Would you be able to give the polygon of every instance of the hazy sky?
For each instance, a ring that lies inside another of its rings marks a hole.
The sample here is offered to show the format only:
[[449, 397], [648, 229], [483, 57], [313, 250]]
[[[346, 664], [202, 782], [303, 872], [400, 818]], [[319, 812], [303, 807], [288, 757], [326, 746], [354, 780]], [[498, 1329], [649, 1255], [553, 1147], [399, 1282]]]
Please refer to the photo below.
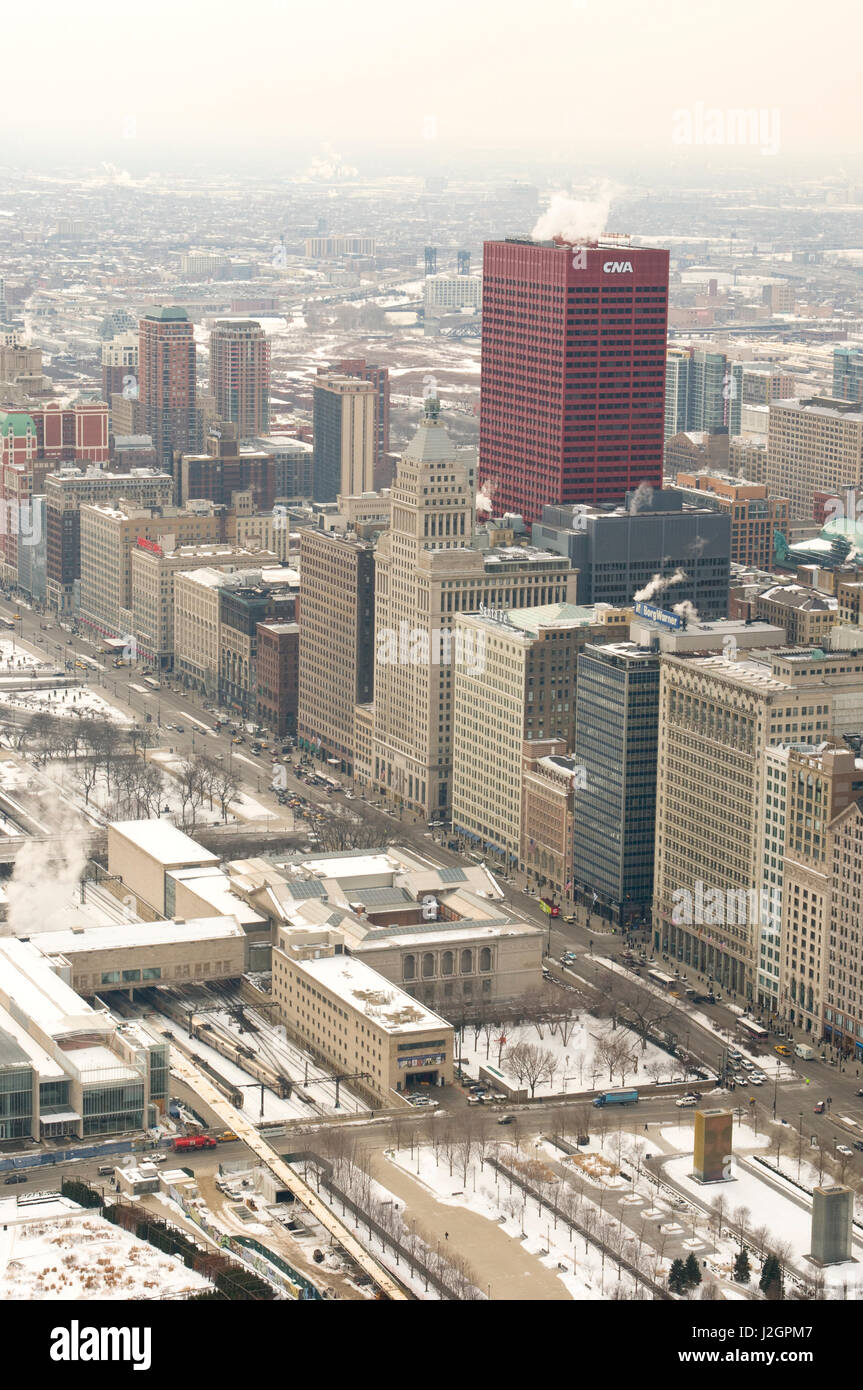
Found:
[[[439, 0], [423, 5], [410, 0], [152, 0], [125, 7], [116, 0], [43, 0], [39, 7], [7, 6], [3, 21], [4, 73], [0, 91], [0, 161], [15, 164], [37, 144], [43, 156], [104, 158], [132, 166], [164, 149], [234, 157], [243, 149], [293, 160], [333, 147], [354, 165], [374, 149], [420, 165], [475, 151], [521, 159], [665, 159], [682, 153], [672, 138], [674, 112], [747, 107], [762, 112], [783, 160], [822, 154], [832, 163], [859, 154], [861, 121], [860, 64], [862, 0], [829, 0], [820, 7], [801, 0]], [[754, 146], [732, 152], [750, 165], [771, 159]]]

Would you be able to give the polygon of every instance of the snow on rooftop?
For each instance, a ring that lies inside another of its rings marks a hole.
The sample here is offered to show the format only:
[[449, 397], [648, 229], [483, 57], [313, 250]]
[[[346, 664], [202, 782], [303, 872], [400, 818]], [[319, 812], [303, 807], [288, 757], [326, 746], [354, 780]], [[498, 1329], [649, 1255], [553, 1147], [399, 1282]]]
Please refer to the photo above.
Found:
[[354, 1009], [364, 1014], [390, 1033], [422, 1032], [442, 1029], [451, 1030], [451, 1025], [400, 989], [386, 980], [369, 966], [356, 958], [339, 955], [315, 960], [293, 961], [294, 966], [312, 977]]
[[179, 829], [167, 822], [158, 820], [136, 820], [121, 822], [113, 822], [109, 827], [109, 834], [116, 833], [129, 841], [144, 852], [168, 867], [189, 864], [218, 863], [218, 856], [204, 848]]
[[80, 930], [69, 930], [41, 933], [38, 939], [38, 948], [47, 955], [73, 955], [82, 952], [102, 951], [122, 947], [158, 946], [233, 937], [243, 938], [244, 934], [234, 915], [220, 915], [211, 917], [172, 921], [119, 923]]
[[105, 1014], [96, 1012], [68, 985], [54, 971], [45, 957], [32, 945], [13, 938], [2, 938], [0, 942], [0, 1000], [13, 1001], [18, 1014], [31, 1020], [49, 1037], [57, 1037], [73, 1032], [105, 1032], [113, 1030], [113, 1025]]

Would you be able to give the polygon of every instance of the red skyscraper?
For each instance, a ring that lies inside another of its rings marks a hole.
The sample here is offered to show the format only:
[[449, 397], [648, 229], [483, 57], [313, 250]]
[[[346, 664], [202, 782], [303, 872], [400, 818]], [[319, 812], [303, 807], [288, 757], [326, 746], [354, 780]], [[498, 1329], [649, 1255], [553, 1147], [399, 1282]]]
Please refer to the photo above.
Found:
[[139, 322], [139, 391], [145, 431], [150, 435], [160, 463], [173, 473], [173, 451], [189, 452], [198, 447], [198, 418], [196, 406], [196, 353], [193, 325], [182, 307], [156, 306], [145, 311]]
[[479, 477], [483, 487], [491, 479], [495, 514], [516, 511], [532, 522], [540, 516], [543, 504], [591, 503], [622, 500], [625, 491], [644, 481], [660, 487], [662, 476], [669, 252], [592, 243], [580, 246], [515, 238], [484, 243], [483, 318]]

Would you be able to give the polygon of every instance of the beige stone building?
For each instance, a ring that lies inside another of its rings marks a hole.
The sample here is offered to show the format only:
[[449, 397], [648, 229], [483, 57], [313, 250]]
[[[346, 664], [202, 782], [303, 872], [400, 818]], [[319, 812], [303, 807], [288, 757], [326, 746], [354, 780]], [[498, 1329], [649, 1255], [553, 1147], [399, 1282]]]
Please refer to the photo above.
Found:
[[847, 488], [859, 492], [863, 483], [863, 415], [856, 405], [842, 403], [826, 398], [810, 399], [773, 401], [769, 408], [767, 484], [770, 496], [789, 498], [791, 517], [811, 522], [814, 513], [816, 491], [843, 498]]
[[788, 645], [803, 645], [828, 646], [830, 633], [839, 616], [839, 606], [836, 598], [796, 584], [780, 584], [767, 589], [755, 595], [751, 606], [755, 617], [784, 628]]
[[339, 532], [305, 528], [301, 531], [300, 566], [300, 652], [297, 730], [300, 746], [323, 756], [338, 759], [342, 771], [353, 772], [355, 760], [355, 706], [366, 705], [372, 700], [374, 667], [374, 539], [361, 537], [354, 531]]
[[[577, 656], [588, 643], [614, 639], [627, 633], [626, 617], [619, 611], [561, 603], [536, 607], [456, 615], [454, 627], [452, 826], [480, 847], [494, 850], [505, 863], [521, 865], [523, 741], [557, 738], [568, 751], [574, 744]], [[606, 621], [609, 612], [620, 617], [619, 623]]]
[[350, 1084], [377, 1105], [392, 1105], [402, 1095], [420, 1087], [452, 1084], [455, 1036], [451, 1025], [386, 980], [364, 962], [344, 954], [326, 940], [326, 933], [279, 931], [273, 949], [273, 997], [285, 1028], [336, 1074], [359, 1077]]
[[131, 549], [131, 603], [133, 619], [132, 630], [137, 640], [139, 658], [161, 668], [170, 669], [174, 664], [175, 577], [180, 572], [188, 573], [198, 568], [223, 570], [243, 566], [272, 565], [277, 558], [271, 551], [250, 551], [231, 544], [169, 547], [166, 537], [160, 545], [136, 543]]
[[863, 790], [863, 773], [857, 767], [851, 750], [826, 748], [812, 753], [789, 751], [785, 809], [786, 829], [782, 901], [780, 992], [780, 1013], [795, 1026], [821, 1038], [825, 989], [827, 985], [832, 885], [834, 867], [830, 826], [834, 818]]
[[567, 755], [563, 741], [547, 740], [524, 743], [523, 747], [522, 812], [520, 862], [538, 883], [542, 891], [550, 890], [558, 899], [571, 898], [573, 870], [573, 816], [574, 786], [578, 775], [575, 760]]
[[210, 699], [218, 694], [220, 639], [220, 587], [224, 572], [208, 567], [192, 571], [177, 571], [174, 576], [174, 670], [186, 684], [200, 690]]
[[437, 401], [429, 401], [423, 422], [400, 462], [391, 492], [391, 527], [379, 539], [375, 555], [374, 784], [391, 804], [402, 805], [431, 819], [447, 814], [452, 803], [453, 695], [452, 637], [456, 615], [478, 613], [482, 606], [499, 611], [574, 601], [577, 575], [564, 557], [534, 548], [502, 545], [486, 550], [474, 545], [474, 497], [465, 463], [461, 461], [437, 415]]
[[189, 512], [173, 508], [123, 508], [97, 504], [83, 504], [80, 509], [81, 543], [81, 623], [95, 634], [115, 638], [132, 634], [134, 619], [132, 604], [132, 551], [136, 548], [170, 551], [180, 545], [220, 541], [223, 521], [217, 509], [208, 504], [199, 511]]
[[[823, 1030], [826, 1039], [856, 1061], [863, 1059], [863, 881], [863, 798], [857, 783], [854, 800], [832, 821], [830, 837], [832, 888], [822, 986]], [[863, 775], [859, 758], [855, 774], [856, 783]]]
[[291, 858], [284, 866], [260, 859], [233, 862], [226, 867], [232, 892], [272, 924], [274, 933], [282, 926], [329, 931], [353, 957], [364, 960], [384, 977], [451, 1019], [479, 1003], [516, 998], [537, 989], [540, 983], [544, 932], [517, 917], [502, 903], [502, 891], [485, 868], [476, 865], [452, 870], [427, 865], [403, 848], [390, 846], [386, 850]]
[[218, 856], [202, 847], [183, 832], [167, 822], [148, 820], [114, 822], [108, 826], [108, 868], [111, 875], [122, 882], [131, 892], [164, 916], [173, 915], [173, 906], [166, 898], [166, 877], [171, 869], [195, 867], [215, 868], [218, 864]]
[[653, 921], [655, 948], [698, 970], [743, 998], [755, 998], [762, 921], [761, 868], [764, 749], [781, 742], [818, 742], [830, 736], [834, 721], [831, 682], [811, 653], [802, 654], [795, 666], [778, 653], [733, 662], [722, 655], [664, 655], [661, 664]]
[[132, 998], [135, 988], [145, 988], [158, 984], [238, 978], [247, 970], [245, 934], [233, 915], [188, 920], [133, 923], [41, 933], [38, 938], [38, 948], [47, 955], [61, 957], [69, 965], [72, 989], [86, 997], [123, 990]]

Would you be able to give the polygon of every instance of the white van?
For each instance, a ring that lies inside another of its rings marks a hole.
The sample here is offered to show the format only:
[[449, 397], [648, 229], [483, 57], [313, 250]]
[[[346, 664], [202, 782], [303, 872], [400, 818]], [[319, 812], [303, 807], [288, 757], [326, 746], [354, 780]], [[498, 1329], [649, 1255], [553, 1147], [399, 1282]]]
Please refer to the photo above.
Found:
[[806, 1060], [813, 1059], [816, 1054], [814, 1049], [808, 1045], [797, 1043], [794, 1047], [794, 1054], [799, 1058]]

